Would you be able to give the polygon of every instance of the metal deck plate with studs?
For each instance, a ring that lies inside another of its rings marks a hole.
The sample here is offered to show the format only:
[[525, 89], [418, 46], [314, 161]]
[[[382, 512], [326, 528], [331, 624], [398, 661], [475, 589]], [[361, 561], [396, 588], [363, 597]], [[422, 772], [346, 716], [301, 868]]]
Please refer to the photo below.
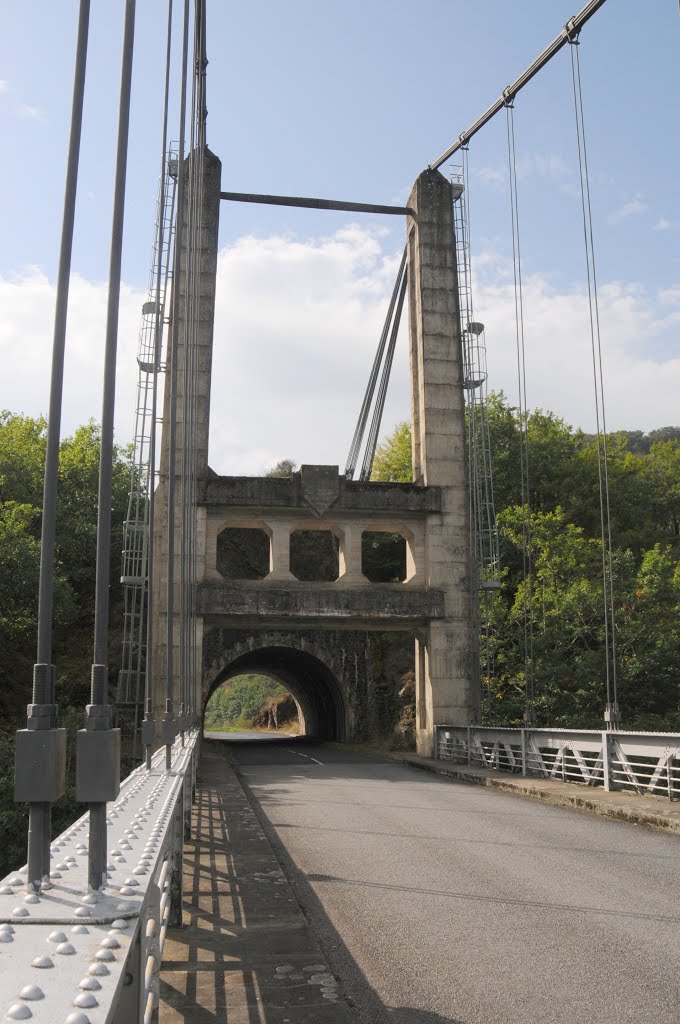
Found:
[[101, 1024], [119, 1019], [116, 1008], [126, 988], [136, 983], [142, 1018], [151, 987], [148, 960], [153, 960], [150, 973], [157, 974], [160, 963], [158, 940], [162, 929], [163, 898], [167, 907], [178, 823], [184, 817], [185, 782], [190, 779], [196, 751], [197, 733], [186, 734], [184, 747], [179, 736], [173, 747], [171, 771], [165, 772], [165, 748], [155, 754], [150, 772], [142, 765], [123, 782], [118, 799], [107, 807], [108, 884], [101, 893], [88, 892], [88, 814], [84, 815], [51, 844], [51, 886], [36, 894], [26, 892], [26, 868], [10, 874], [0, 882], [0, 1021], [31, 1020], [38, 1024]]

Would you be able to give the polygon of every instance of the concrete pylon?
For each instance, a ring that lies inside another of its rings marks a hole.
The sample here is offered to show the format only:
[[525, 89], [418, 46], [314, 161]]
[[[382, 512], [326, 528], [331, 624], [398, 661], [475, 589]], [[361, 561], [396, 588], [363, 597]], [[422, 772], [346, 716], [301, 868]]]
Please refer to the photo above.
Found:
[[430, 622], [416, 641], [416, 728], [418, 752], [432, 756], [435, 724], [466, 725], [479, 720], [479, 695], [474, 681], [478, 642], [473, 609], [473, 565], [470, 537], [468, 472], [466, 455], [462, 347], [454, 230], [452, 186], [442, 174], [428, 169], [417, 178], [407, 205], [415, 212], [407, 220], [410, 361], [414, 483], [442, 488], [442, 512], [428, 517], [425, 558], [427, 586], [445, 592], [445, 618]]
[[[184, 387], [184, 369], [186, 354], [186, 326], [188, 313], [198, 321], [194, 364], [196, 368], [194, 432], [189, 455], [197, 479], [205, 478], [208, 468], [209, 418], [221, 179], [221, 161], [206, 148], [201, 156], [203, 177], [202, 204], [200, 212], [200, 249], [192, 265], [198, 276], [198, 286], [193, 289], [198, 298], [193, 310], [187, 310], [186, 274], [189, 251], [188, 213], [192, 199], [190, 195], [191, 161], [198, 158], [195, 152], [185, 162], [185, 196], [182, 239], [175, 241], [181, 246], [179, 281], [173, 281], [173, 287], [179, 288], [176, 427], [176, 457], [174, 467], [170, 467], [169, 439], [170, 405], [171, 353], [167, 353], [159, 481], [156, 493], [154, 532], [153, 629], [153, 711], [156, 724], [157, 738], [161, 740], [161, 722], [165, 709], [167, 674], [168, 496], [172, 487], [175, 493], [174, 594], [174, 660], [173, 683], [175, 717], [179, 712], [180, 675], [179, 632], [181, 552], [181, 486], [185, 441], [184, 425], [187, 400]], [[205, 544], [205, 509], [199, 506], [190, 511], [196, 518], [196, 564], [203, 566]], [[194, 668], [195, 706], [200, 708], [202, 621], [199, 617], [196, 626], [197, 657]]]

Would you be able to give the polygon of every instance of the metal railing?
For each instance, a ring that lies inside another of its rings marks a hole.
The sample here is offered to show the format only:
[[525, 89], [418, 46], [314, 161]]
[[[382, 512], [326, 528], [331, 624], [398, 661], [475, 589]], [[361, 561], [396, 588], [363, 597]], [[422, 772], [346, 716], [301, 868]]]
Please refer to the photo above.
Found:
[[40, 1024], [150, 1024], [158, 1007], [160, 966], [167, 928], [181, 921], [183, 844], [190, 827], [200, 734], [195, 729], [173, 744], [171, 768], [165, 771], [165, 747], [155, 753], [150, 772], [143, 766], [133, 771], [121, 785], [119, 799], [107, 805], [108, 845], [108, 884], [99, 892], [88, 891], [87, 812], [51, 844], [50, 884], [38, 894], [26, 892], [26, 867], [0, 881], [0, 1008], [3, 1021], [30, 1020]]
[[606, 790], [624, 790], [666, 796], [671, 800], [680, 798], [680, 736], [676, 734], [585, 730], [435, 726], [435, 758], [530, 777], [602, 787]]

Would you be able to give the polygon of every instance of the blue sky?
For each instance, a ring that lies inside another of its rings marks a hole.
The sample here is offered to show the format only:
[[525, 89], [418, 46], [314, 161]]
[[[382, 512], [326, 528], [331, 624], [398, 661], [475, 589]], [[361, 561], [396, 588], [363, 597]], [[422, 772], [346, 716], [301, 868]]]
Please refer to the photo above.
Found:
[[[388, 0], [238, 4], [208, 0], [208, 142], [223, 161], [223, 189], [403, 203], [417, 174], [449, 144], [552, 39], [577, 7], [562, 0], [478, 0], [474, 3]], [[403, 238], [403, 224], [392, 219], [223, 204], [211, 456], [222, 471], [259, 471], [278, 458], [343, 462]], [[680, 420], [680, 250], [678, 99], [680, 95], [680, 22], [676, 0], [610, 0], [583, 30], [581, 51], [611, 427], [649, 428]], [[53, 287], [58, 249], [77, 12], [75, 0], [4, 5], [0, 58], [0, 124], [8, 154], [0, 166], [0, 297], [2, 301], [0, 406], [35, 414], [46, 408]], [[568, 52], [563, 51], [518, 98], [515, 111], [529, 360], [528, 404], [553, 408], [572, 423], [592, 427], [583, 302], [584, 277]], [[123, 3], [93, 2], [76, 235], [65, 429], [99, 411], [97, 368], [102, 344]], [[149, 0], [138, 5], [121, 317], [118, 434], [123, 441], [131, 432], [137, 318], [146, 287], [159, 161], [165, 3]], [[476, 315], [487, 324], [491, 384], [513, 394], [513, 331], [509, 285], [510, 238], [504, 120], [502, 114], [471, 143], [469, 180]], [[409, 415], [404, 352], [397, 361], [385, 427]], [[256, 385], [260, 408], [253, 416], [252, 390]], [[322, 419], [310, 438], [310, 416]]]

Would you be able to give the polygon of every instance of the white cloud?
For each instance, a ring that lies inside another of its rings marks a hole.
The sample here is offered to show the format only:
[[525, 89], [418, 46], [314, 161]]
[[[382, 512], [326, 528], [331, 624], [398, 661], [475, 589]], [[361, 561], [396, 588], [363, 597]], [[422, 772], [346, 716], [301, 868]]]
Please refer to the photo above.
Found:
[[33, 105], [24, 103], [21, 103], [16, 106], [16, 112], [18, 116], [24, 119], [38, 120], [43, 118], [45, 114], [44, 110]]
[[499, 166], [483, 166], [476, 172], [476, 176], [485, 184], [496, 189], [501, 189], [506, 187], [507, 179], [507, 170], [503, 169]]
[[[219, 472], [262, 472], [284, 457], [307, 463], [344, 464], [396, 274], [400, 254], [384, 256], [377, 231], [350, 226], [331, 236], [302, 242], [280, 237], [243, 238], [219, 254], [211, 417], [211, 465]], [[384, 421], [393, 423], [409, 414], [405, 356], [402, 345], [393, 370], [393, 386]]]
[[518, 179], [527, 178], [534, 176], [558, 179], [571, 176], [574, 172], [574, 168], [568, 164], [559, 152], [537, 153], [528, 152], [520, 158], [517, 165], [517, 173]]
[[673, 222], [661, 216], [653, 227], [653, 230], [658, 231], [668, 231], [674, 228], [675, 226]]
[[679, 285], [668, 288], [661, 289], [658, 294], [659, 301], [663, 304], [680, 305], [680, 285]]
[[6, 94], [9, 90], [9, 81], [0, 79], [0, 95]]
[[[677, 310], [664, 310], [639, 285], [611, 282], [600, 285], [599, 304], [608, 429], [650, 429], [680, 421], [677, 396], [680, 391], [680, 358], [663, 358], [657, 355], [666, 339], [677, 336], [679, 317]], [[539, 274], [525, 278], [523, 290], [524, 322], [527, 365], [527, 397], [529, 406], [552, 410], [572, 424], [589, 431], [595, 428], [590, 325], [587, 298], [582, 288], [559, 290], [546, 278]], [[489, 387], [502, 389], [516, 402], [517, 382], [513, 285], [497, 270], [491, 277], [486, 271], [475, 282], [475, 316], [485, 322], [489, 362]], [[677, 289], [669, 289], [663, 301], [670, 304]]]
[[[242, 238], [219, 254], [211, 413], [211, 466], [221, 473], [261, 473], [283, 457], [302, 462], [344, 464], [396, 274], [400, 253], [384, 253], [379, 232], [350, 225], [330, 236], [302, 241], [286, 237]], [[609, 428], [650, 429], [679, 421], [680, 358], [664, 358], [658, 353], [670, 350], [680, 327], [680, 282], [652, 296], [635, 283], [608, 282], [600, 286], [600, 306]], [[525, 277], [524, 296], [528, 404], [553, 410], [575, 426], [594, 429], [592, 374], [587, 300], [582, 288], [559, 288], [543, 274]], [[0, 281], [0, 366], [0, 407], [36, 416], [47, 411], [55, 286], [36, 268]], [[99, 413], [107, 286], [75, 276], [72, 283], [64, 403], [64, 433]], [[485, 323], [491, 388], [503, 388], [513, 402], [517, 391], [512, 267], [491, 247], [475, 259], [475, 318]], [[121, 302], [116, 422], [119, 442], [132, 435], [137, 368], [135, 360], [142, 292], [124, 287]], [[384, 419], [384, 433], [409, 415], [408, 358], [402, 329]]]
[[[547, 178], [560, 183], [560, 187], [570, 187], [568, 180], [574, 173], [574, 168], [567, 163], [559, 152], [527, 152], [521, 156], [517, 163], [517, 181], [533, 178]], [[506, 189], [508, 178], [508, 171], [507, 164], [485, 165], [473, 173], [485, 184], [496, 189]]]
[[[37, 268], [28, 268], [13, 278], [0, 278], [0, 307], [4, 311], [0, 323], [0, 408], [31, 416], [46, 415], [49, 403], [49, 382], [56, 286]], [[62, 434], [67, 434], [90, 418], [101, 419], [101, 390], [107, 293], [106, 284], [90, 282], [75, 274], [71, 283], [67, 335], [62, 425]], [[117, 376], [116, 429], [119, 440], [127, 441], [132, 433], [135, 394], [137, 337], [143, 294], [124, 285], [121, 295], [119, 338], [119, 360]]]
[[617, 210], [608, 216], [607, 220], [610, 225], [616, 225], [622, 222], [645, 212], [648, 208], [648, 204], [644, 202], [640, 196], [636, 196], [635, 198], [625, 203]]

